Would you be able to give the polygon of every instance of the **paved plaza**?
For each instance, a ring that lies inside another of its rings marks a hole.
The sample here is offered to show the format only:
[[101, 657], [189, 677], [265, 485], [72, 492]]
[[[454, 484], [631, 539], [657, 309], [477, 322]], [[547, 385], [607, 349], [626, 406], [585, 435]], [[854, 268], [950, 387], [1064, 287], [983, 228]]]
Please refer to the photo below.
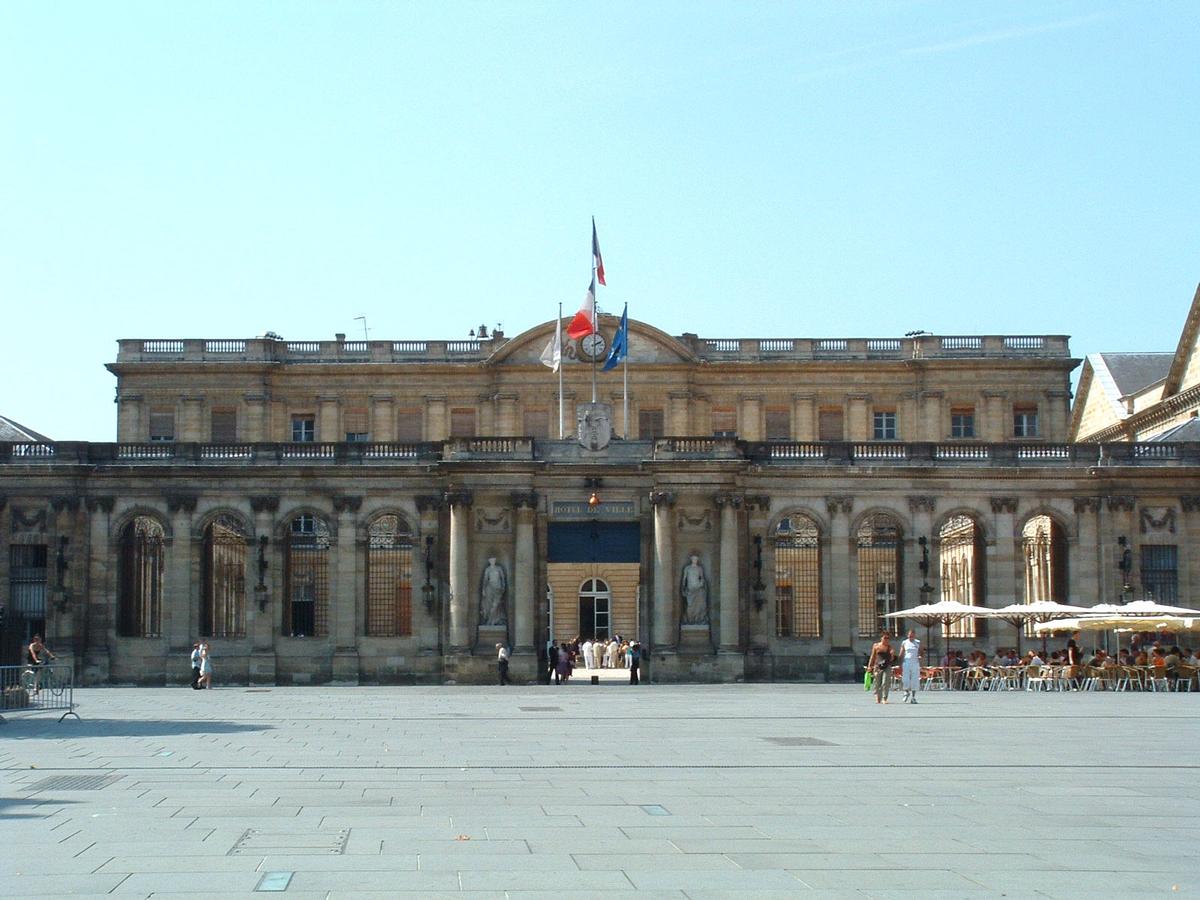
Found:
[[841, 685], [640, 686], [577, 683], [561, 687], [383, 687], [89, 689], [76, 692], [80, 721], [12, 714], [0, 728], [0, 894], [7, 898], [49, 896], [346, 898], [351, 897], [584, 898], [983, 897], [1126, 897], [1200, 894], [1199, 694], [932, 693], [913, 705], [877, 706], [860, 687]]

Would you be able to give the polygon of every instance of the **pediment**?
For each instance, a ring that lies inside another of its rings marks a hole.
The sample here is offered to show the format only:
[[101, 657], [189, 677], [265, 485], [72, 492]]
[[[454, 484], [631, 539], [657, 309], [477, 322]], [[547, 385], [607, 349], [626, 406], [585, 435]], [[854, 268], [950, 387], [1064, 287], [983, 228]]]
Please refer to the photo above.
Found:
[[[629, 361], [631, 365], [658, 364], [699, 363], [699, 359], [692, 351], [677, 339], [646, 323], [629, 319]], [[553, 339], [555, 331], [555, 321], [551, 320], [525, 331], [507, 342], [486, 361], [486, 366], [540, 365], [542, 353]], [[562, 320], [563, 336], [563, 365], [590, 361], [581, 354], [577, 342], [566, 337], [566, 329], [571, 320], [568, 316]], [[620, 316], [601, 314], [598, 329], [610, 348], [620, 322]]]

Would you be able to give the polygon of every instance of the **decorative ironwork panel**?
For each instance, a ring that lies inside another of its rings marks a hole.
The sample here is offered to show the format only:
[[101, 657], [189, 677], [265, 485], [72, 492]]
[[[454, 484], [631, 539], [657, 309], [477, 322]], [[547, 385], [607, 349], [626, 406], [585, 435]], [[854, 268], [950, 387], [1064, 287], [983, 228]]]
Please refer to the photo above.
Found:
[[807, 517], [796, 515], [782, 520], [776, 529], [775, 546], [776, 632], [781, 637], [816, 638], [821, 636], [821, 591], [819, 530], [815, 522]]
[[890, 622], [883, 617], [888, 613], [897, 611], [900, 603], [899, 580], [902, 532], [898, 522], [886, 515], [876, 514], [865, 519], [859, 529], [856, 542], [859, 603], [858, 627], [860, 636], [873, 637]]
[[1140, 546], [1141, 556], [1141, 579], [1143, 590], [1156, 602], [1170, 605], [1179, 603], [1178, 590], [1177, 545], [1166, 545], [1144, 544]]
[[165, 556], [165, 535], [161, 525], [155, 520], [146, 516], [139, 516], [126, 526], [122, 535], [118, 578], [120, 587], [119, 620], [121, 635], [136, 637], [161, 637], [163, 579]]
[[327, 636], [329, 611], [328, 560], [330, 541], [328, 527], [324, 521], [312, 515], [301, 515], [292, 520], [292, 531], [287, 550], [286, 582], [286, 601], [284, 605], [284, 633], [293, 636]]
[[[980, 575], [982, 570], [983, 550], [981, 543], [981, 532], [976, 522], [970, 516], [959, 514], [950, 517], [939, 531], [939, 560], [941, 599], [976, 606], [982, 588]], [[948, 637], [971, 638], [977, 636], [978, 620], [974, 617], [966, 617], [942, 629]]]
[[45, 615], [47, 583], [47, 546], [43, 544], [11, 544], [10, 549], [10, 559], [9, 580], [11, 613], [24, 619], [44, 619]]
[[403, 520], [394, 515], [385, 515], [376, 520], [369, 529], [367, 580], [367, 614], [366, 633], [370, 636], [407, 636], [412, 634], [412, 579], [413, 537]]
[[233, 517], [221, 515], [205, 529], [204, 540], [201, 627], [202, 635], [210, 637], [245, 637], [246, 537], [241, 523]]

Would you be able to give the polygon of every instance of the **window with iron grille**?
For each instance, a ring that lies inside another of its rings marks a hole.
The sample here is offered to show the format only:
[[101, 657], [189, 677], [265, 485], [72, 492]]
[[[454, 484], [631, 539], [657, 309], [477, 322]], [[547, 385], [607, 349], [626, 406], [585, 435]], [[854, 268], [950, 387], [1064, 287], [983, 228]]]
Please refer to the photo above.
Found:
[[355, 407], [346, 409], [344, 415], [344, 430], [346, 442], [364, 442], [369, 441], [368, 409]]
[[1140, 548], [1140, 572], [1143, 591], [1149, 594], [1149, 599], [1166, 604], [1178, 604], [1179, 600], [1178, 592], [1177, 545], [1167, 545], [1143, 544]]
[[787, 441], [792, 439], [791, 426], [791, 410], [787, 407], [767, 407], [765, 416], [766, 436], [767, 441]]
[[728, 407], [713, 407], [712, 412], [712, 436], [717, 437], [737, 437], [737, 416], [736, 409]]
[[544, 409], [525, 409], [523, 413], [523, 436], [546, 439], [550, 437], [550, 419], [548, 411]]
[[474, 437], [476, 433], [476, 410], [472, 408], [452, 408], [450, 412], [451, 427], [450, 432], [450, 437]]
[[422, 411], [418, 409], [398, 409], [396, 415], [396, 438], [398, 442], [417, 443], [423, 441], [423, 424]]
[[293, 442], [315, 442], [315, 416], [307, 414], [293, 415], [291, 421]]
[[9, 551], [9, 613], [28, 622], [44, 620], [45, 615], [47, 584], [47, 544], [11, 544]]
[[[949, 517], [939, 532], [940, 600], [978, 606], [983, 593], [982, 576], [984, 551], [981, 531], [977, 523], [969, 516], [960, 514]], [[943, 631], [950, 637], [977, 637], [981, 620], [974, 617], [966, 617], [947, 626]]]
[[133, 637], [161, 637], [163, 580], [165, 545], [165, 533], [158, 521], [146, 516], [138, 516], [123, 529], [120, 541], [120, 553], [118, 571], [118, 627], [121, 635]]
[[897, 419], [895, 410], [880, 410], [873, 413], [873, 440], [897, 440]]
[[286, 591], [283, 622], [284, 634], [298, 637], [309, 636], [325, 637], [328, 633], [329, 593], [328, 586], [328, 560], [330, 541], [328, 528], [325, 522], [316, 516], [305, 514], [293, 519], [287, 548], [285, 577]]
[[806, 516], [795, 514], [781, 520], [776, 529], [774, 545], [775, 559], [776, 633], [780, 637], [816, 638], [821, 636], [821, 586], [819, 530], [815, 522]]
[[664, 421], [664, 413], [662, 409], [648, 408], [641, 408], [638, 412], [638, 430], [639, 438], [643, 440], [657, 439], [663, 437], [665, 432]]
[[1036, 406], [1018, 406], [1014, 408], [1013, 421], [1013, 437], [1023, 438], [1038, 437], [1038, 411]]
[[149, 441], [154, 442], [169, 442], [175, 440], [175, 414], [173, 409], [152, 409], [149, 418]]
[[211, 413], [211, 441], [215, 443], [231, 443], [237, 441], [237, 415], [235, 409], [213, 409]]
[[951, 438], [975, 438], [975, 416], [973, 407], [964, 407], [951, 409]]
[[367, 576], [367, 614], [366, 633], [371, 636], [407, 636], [412, 634], [412, 559], [413, 537], [406, 523], [397, 515], [385, 515], [378, 518], [369, 528]]
[[220, 515], [205, 528], [202, 565], [202, 602], [200, 632], [204, 637], [241, 637], [245, 635], [246, 532], [241, 522], [230, 515]]
[[902, 532], [898, 522], [886, 514], [879, 513], [866, 517], [859, 528], [856, 539], [859, 603], [858, 628], [860, 636], [873, 637], [883, 629], [895, 627], [884, 616], [899, 609], [900, 600], [899, 583]]

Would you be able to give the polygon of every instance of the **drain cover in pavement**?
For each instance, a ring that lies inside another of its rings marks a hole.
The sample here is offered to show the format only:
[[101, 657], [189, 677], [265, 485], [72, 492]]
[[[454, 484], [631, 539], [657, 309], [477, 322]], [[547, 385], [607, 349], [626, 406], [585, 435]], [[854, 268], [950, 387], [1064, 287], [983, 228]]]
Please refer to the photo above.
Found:
[[804, 746], [836, 746], [836, 744], [823, 740], [810, 737], [764, 737], [763, 740], [781, 746], [799, 747]]
[[518, 710], [528, 712], [561, 712], [563, 708], [555, 706], [521, 706]]
[[52, 776], [28, 786], [28, 790], [34, 791], [57, 790], [70, 791], [99, 790], [113, 783], [124, 776], [110, 774], [105, 775]]
[[273, 832], [248, 829], [229, 853], [229, 855], [272, 853], [283, 855], [324, 854], [343, 854], [350, 829], [342, 829], [335, 832]]

